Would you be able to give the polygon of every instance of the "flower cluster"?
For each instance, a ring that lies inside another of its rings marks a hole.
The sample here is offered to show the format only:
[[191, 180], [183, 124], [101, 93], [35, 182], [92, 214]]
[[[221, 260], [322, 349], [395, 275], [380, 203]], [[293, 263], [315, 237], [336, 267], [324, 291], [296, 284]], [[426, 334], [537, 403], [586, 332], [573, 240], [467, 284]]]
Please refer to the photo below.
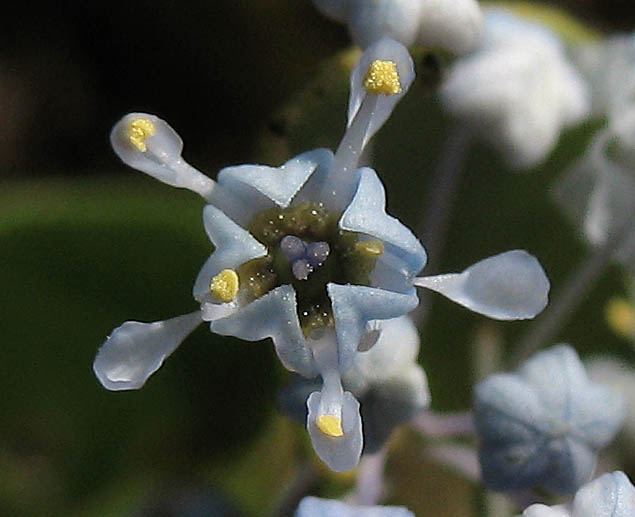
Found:
[[[152, 324], [130, 321], [115, 329], [99, 350], [93, 368], [102, 385], [111, 390], [139, 389], [177, 346], [202, 321], [209, 322], [212, 332], [252, 341], [271, 338], [280, 361], [289, 370], [308, 378], [321, 377], [321, 387], [308, 396], [306, 425], [316, 452], [334, 471], [348, 470], [357, 464], [363, 447], [362, 423], [358, 398], [343, 388], [342, 376], [364, 377], [364, 365], [357, 358], [380, 339], [383, 321], [402, 316], [418, 306], [416, 286], [433, 289], [474, 311], [502, 320], [532, 318], [546, 306], [549, 283], [538, 261], [526, 252], [517, 249], [481, 261], [459, 274], [416, 277], [427, 261], [423, 246], [405, 226], [385, 212], [385, 190], [375, 170], [358, 164], [368, 141], [381, 126], [414, 80], [413, 64], [406, 47], [386, 37], [368, 47], [352, 71], [347, 130], [335, 154], [323, 148], [306, 152], [278, 167], [247, 165], [224, 168], [215, 182], [190, 166], [181, 158], [182, 142], [173, 129], [156, 116], [132, 112], [114, 126], [110, 139], [117, 154], [126, 163], [168, 184], [191, 189], [207, 201], [203, 214], [204, 227], [215, 248], [194, 282], [193, 295], [201, 308], [190, 314]], [[369, 377], [356, 383], [363, 399], [374, 381]], [[411, 368], [406, 372], [421, 384], [421, 374]]]
[[474, 406], [476, 426], [482, 442], [479, 456], [484, 484], [496, 490], [511, 490], [541, 487], [557, 493], [572, 493], [590, 479], [595, 468], [597, 451], [611, 441], [622, 423], [625, 407], [621, 396], [606, 386], [589, 381], [584, 368], [575, 351], [569, 345], [559, 345], [538, 353], [524, 363], [516, 373], [491, 375], [476, 386]]

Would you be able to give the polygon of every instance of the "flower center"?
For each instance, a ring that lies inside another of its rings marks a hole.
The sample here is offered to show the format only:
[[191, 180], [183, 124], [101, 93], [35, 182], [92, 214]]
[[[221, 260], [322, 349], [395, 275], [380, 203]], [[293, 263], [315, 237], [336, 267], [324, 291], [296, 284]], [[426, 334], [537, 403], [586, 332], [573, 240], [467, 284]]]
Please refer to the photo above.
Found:
[[315, 331], [333, 326], [332, 310], [326, 287], [328, 283], [370, 285], [370, 276], [378, 257], [383, 253], [383, 242], [375, 240], [366, 239], [364, 235], [342, 230], [338, 227], [339, 214], [330, 213], [319, 203], [307, 202], [285, 208], [274, 207], [257, 214], [247, 226], [251, 234], [268, 248], [268, 254], [264, 257], [252, 260], [237, 268], [241, 288], [245, 288], [251, 297], [256, 298], [283, 284], [291, 284], [296, 291], [298, 316], [303, 333], [308, 337]]

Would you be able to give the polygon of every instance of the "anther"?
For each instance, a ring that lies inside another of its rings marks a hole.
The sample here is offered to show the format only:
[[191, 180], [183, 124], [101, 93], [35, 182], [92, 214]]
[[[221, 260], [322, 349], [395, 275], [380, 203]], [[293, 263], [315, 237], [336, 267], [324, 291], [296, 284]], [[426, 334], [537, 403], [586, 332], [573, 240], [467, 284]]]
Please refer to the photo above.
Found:
[[394, 95], [403, 92], [396, 63], [392, 61], [376, 60], [369, 65], [363, 81], [363, 87], [370, 93], [375, 94]]
[[155, 127], [152, 121], [148, 119], [136, 119], [131, 121], [128, 128], [128, 136], [131, 143], [133, 145], [140, 151], [145, 153], [147, 150], [147, 146], [145, 141], [147, 137], [152, 136], [155, 132]]
[[210, 293], [223, 302], [227, 303], [233, 301], [237, 294], [239, 289], [239, 278], [237, 273], [231, 269], [225, 269], [215, 276], [210, 283]]
[[325, 434], [332, 437], [340, 437], [344, 435], [343, 431], [340, 418], [336, 416], [332, 415], [321, 415], [316, 418], [316, 424], [320, 431]]

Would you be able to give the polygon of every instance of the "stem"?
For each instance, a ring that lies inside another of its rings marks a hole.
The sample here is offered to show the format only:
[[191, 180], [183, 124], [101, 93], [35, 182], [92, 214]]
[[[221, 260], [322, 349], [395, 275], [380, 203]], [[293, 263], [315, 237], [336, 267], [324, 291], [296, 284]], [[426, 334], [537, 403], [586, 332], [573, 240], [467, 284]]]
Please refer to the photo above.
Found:
[[591, 289], [612, 261], [615, 250], [619, 248], [621, 243], [628, 239], [632, 230], [632, 223], [628, 223], [618, 231], [608, 238], [606, 242], [592, 253], [570, 274], [561, 290], [556, 295], [553, 301], [548, 307], [533, 323], [515, 348], [510, 360], [512, 366], [517, 366], [539, 349], [542, 345], [553, 340], [562, 326], [566, 324], [580, 303], [585, 299], [584, 295]]
[[[452, 210], [462, 175], [465, 168], [465, 162], [471, 148], [472, 134], [466, 126], [457, 126], [451, 130], [442, 150], [441, 159], [435, 172], [434, 183], [429, 195], [428, 208], [418, 229], [419, 234], [428, 254], [427, 274], [435, 274], [438, 269], [446, 239]], [[411, 315], [417, 326], [422, 327], [428, 311], [430, 293], [421, 294], [421, 302], [418, 307]]]
[[473, 421], [473, 416], [471, 411], [467, 411], [443, 414], [432, 411], [425, 411], [413, 419], [412, 424], [415, 428], [430, 437], [440, 438], [459, 435], [473, 435], [475, 432]]
[[355, 493], [356, 503], [360, 505], [365, 505], [372, 506], [378, 504], [384, 495], [384, 472], [386, 457], [386, 449], [384, 448], [373, 454], [363, 455], [358, 468]]

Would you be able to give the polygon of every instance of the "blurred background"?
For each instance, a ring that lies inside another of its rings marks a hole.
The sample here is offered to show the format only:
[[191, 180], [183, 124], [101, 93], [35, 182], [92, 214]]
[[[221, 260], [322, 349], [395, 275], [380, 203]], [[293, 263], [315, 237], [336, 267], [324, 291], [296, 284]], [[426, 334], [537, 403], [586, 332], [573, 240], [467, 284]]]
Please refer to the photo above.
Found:
[[[266, 515], [279, 505], [307, 462], [312, 470], [309, 491], [337, 497], [350, 488], [351, 477], [331, 475], [313, 459], [302, 425], [282, 417], [276, 407], [277, 393], [287, 377], [268, 342], [246, 343], [213, 335], [201, 326], [140, 392], [109, 393], [100, 386], [90, 370], [96, 349], [112, 329], [125, 320], [155, 321], [197, 309], [190, 293], [192, 282], [211, 248], [201, 225], [202, 200], [190, 192], [174, 190], [123, 166], [111, 151], [108, 136], [113, 123], [130, 110], [153, 113], [170, 122], [185, 141], [185, 159], [213, 177], [225, 165], [248, 163], [279, 164], [293, 154], [318, 146], [335, 147], [344, 129], [347, 97], [347, 72], [323, 64], [349, 44], [345, 29], [321, 17], [307, 0], [228, 0], [177, 2], [156, 0], [132, 2], [23, 2], [2, 15], [0, 38], [0, 336], [0, 515]], [[481, 258], [511, 248], [526, 248], [540, 258], [556, 287], [586, 251], [582, 240], [570, 229], [546, 194], [549, 183], [582, 151], [595, 122], [568, 133], [545, 165], [529, 174], [513, 175], [485, 148], [475, 148], [459, 198], [439, 270], [458, 271]], [[429, 189], [427, 171], [434, 169], [446, 124], [428, 82], [422, 79], [376, 140], [376, 165], [387, 185], [389, 210], [415, 229]], [[436, 297], [422, 339], [420, 359], [429, 375], [435, 409], [458, 410], [469, 407], [471, 386], [476, 379], [470, 349], [479, 332], [494, 333], [505, 352], [527, 324], [494, 324]], [[395, 436], [395, 455], [389, 466], [393, 500], [429, 515], [471, 515], [481, 496], [475, 487], [411, 451], [419, 442], [405, 430]], [[602, 279], [559, 334], [585, 354], [604, 350], [633, 362], [633, 347], [606, 324], [603, 308], [611, 297], [626, 293], [623, 272], [614, 266]], [[630, 0], [564, 0], [556, 2], [597, 31], [633, 30], [635, 10]]]

